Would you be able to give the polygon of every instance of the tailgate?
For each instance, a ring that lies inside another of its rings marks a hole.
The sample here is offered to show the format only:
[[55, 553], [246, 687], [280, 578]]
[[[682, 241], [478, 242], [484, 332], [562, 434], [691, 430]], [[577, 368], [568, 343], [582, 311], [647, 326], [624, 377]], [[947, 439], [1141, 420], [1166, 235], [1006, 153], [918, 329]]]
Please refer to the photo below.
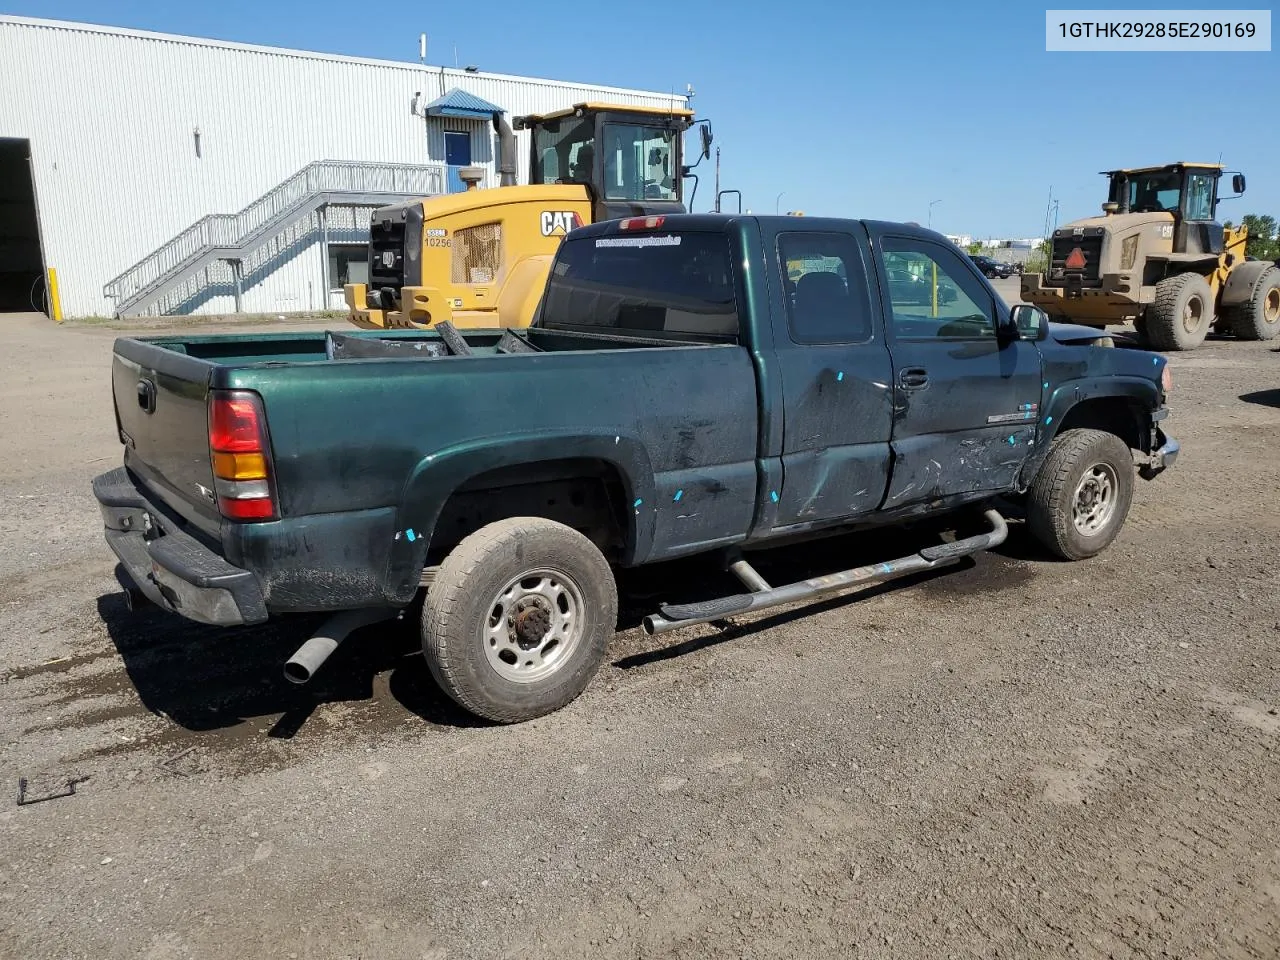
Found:
[[214, 484], [209, 446], [207, 397], [214, 364], [157, 345], [133, 339], [116, 340], [112, 374], [114, 404], [125, 447], [125, 465], [144, 482], [150, 491], [178, 514], [215, 537], [219, 535], [220, 517], [213, 496]]

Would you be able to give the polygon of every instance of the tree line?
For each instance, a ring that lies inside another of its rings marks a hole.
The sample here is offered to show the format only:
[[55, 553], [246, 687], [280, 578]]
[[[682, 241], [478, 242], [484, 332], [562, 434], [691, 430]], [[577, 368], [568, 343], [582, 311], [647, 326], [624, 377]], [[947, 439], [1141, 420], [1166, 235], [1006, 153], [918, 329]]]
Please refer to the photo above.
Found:
[[[1280, 236], [1278, 236], [1278, 225], [1275, 217], [1268, 215], [1247, 214], [1243, 217], [1241, 223], [1248, 231], [1246, 243], [1246, 254], [1261, 260], [1280, 260]], [[1227, 226], [1232, 225], [1228, 221]]]

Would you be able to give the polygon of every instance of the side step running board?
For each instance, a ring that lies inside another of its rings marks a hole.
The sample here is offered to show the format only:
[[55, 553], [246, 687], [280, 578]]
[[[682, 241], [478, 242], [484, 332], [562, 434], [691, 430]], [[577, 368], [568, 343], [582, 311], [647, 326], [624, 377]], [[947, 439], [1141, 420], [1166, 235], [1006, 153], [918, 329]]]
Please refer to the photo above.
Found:
[[1005, 519], [996, 510], [986, 510], [983, 515], [992, 528], [989, 532], [953, 542], [925, 548], [916, 553], [893, 561], [864, 566], [779, 587], [771, 588], [745, 560], [738, 559], [729, 567], [753, 592], [692, 604], [660, 606], [659, 613], [646, 617], [643, 622], [645, 633], [653, 635], [735, 614], [818, 597], [858, 585], [881, 581], [934, 568], [1000, 545], [1007, 538], [1008, 528]]

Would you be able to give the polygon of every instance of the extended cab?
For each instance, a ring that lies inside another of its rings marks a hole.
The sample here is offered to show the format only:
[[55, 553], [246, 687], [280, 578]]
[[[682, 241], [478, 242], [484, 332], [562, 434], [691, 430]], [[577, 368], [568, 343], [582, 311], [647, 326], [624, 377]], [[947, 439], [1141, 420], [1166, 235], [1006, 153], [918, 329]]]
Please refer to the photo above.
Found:
[[[1173, 462], [1179, 446], [1162, 432], [1169, 372], [1159, 354], [1116, 348], [1096, 330], [1055, 326], [1034, 306], [1007, 308], [968, 258], [938, 234], [903, 224], [812, 218], [676, 215], [605, 222], [571, 232], [557, 254], [536, 320], [527, 331], [284, 334], [120, 339], [115, 346], [112, 387], [125, 464], [93, 482], [127, 589], [190, 619], [220, 624], [256, 623], [293, 611], [357, 611], [347, 625], [408, 606], [424, 584], [423, 647], [433, 674], [455, 701], [500, 722], [528, 719], [572, 701], [593, 676], [617, 622], [614, 570], [699, 552], [721, 551], [746, 592], [707, 603], [661, 607], [645, 623], [654, 632], [806, 597], [947, 562], [1000, 542], [1008, 529], [993, 505], [999, 496], [1023, 499], [1030, 530], [1058, 557], [1082, 560], [1114, 540], [1130, 507], [1136, 467], [1148, 479]], [[987, 531], [885, 563], [773, 588], [751, 566], [743, 552], [787, 538], [955, 511], [986, 512]], [[302, 647], [286, 672], [300, 681], [317, 669], [343, 632], [332, 629]]]

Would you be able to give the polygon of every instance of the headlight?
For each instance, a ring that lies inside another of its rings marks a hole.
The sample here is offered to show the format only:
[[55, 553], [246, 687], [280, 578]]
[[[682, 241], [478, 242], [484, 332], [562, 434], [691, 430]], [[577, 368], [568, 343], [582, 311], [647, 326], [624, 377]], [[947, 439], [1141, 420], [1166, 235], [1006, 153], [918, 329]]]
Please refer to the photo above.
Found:
[[1138, 242], [1139, 238], [1136, 234], [1127, 238], [1122, 242], [1121, 261], [1120, 266], [1121, 270], [1131, 270], [1134, 266], [1136, 261]]

